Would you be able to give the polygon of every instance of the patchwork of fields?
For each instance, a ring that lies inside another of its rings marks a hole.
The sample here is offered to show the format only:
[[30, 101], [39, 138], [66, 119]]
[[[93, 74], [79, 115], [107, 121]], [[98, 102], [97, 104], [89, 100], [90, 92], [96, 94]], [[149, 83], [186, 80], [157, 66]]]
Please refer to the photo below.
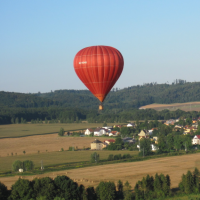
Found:
[[[136, 182], [141, 179], [148, 174], [153, 176], [157, 173], [169, 174], [171, 179], [171, 187], [177, 187], [181, 179], [182, 174], [187, 172], [189, 170], [193, 171], [195, 167], [200, 168], [199, 159], [200, 161], [200, 153], [196, 154], [170, 157], [160, 158], [143, 161], [138, 162], [122, 163], [112, 164], [100, 166], [81, 168], [56, 172], [52, 172], [40, 175], [21, 177], [27, 179], [32, 180], [37, 177], [38, 178], [44, 177], [48, 176], [54, 178], [58, 175], [65, 175], [69, 177], [80, 184], [82, 184], [87, 187], [90, 186], [97, 186], [100, 181], [114, 181], [116, 184], [119, 179], [124, 182], [128, 180], [132, 187], [134, 187]], [[0, 181], [5, 184], [9, 189], [15, 181], [20, 177], [16, 176], [14, 177], [0, 177]]]
[[[36, 134], [48, 133], [49, 130], [47, 125], [43, 126], [41, 123], [41, 130], [38, 125], [27, 124], [18, 126], [16, 125], [0, 126], [0, 150], [0, 172], [11, 170], [12, 161], [19, 160], [23, 161], [28, 159], [34, 162], [36, 167], [40, 166], [42, 159], [44, 166], [47, 165], [60, 164], [69, 162], [88, 161], [92, 152], [93, 151], [66, 151], [60, 152], [61, 148], [67, 150], [71, 146], [78, 147], [79, 150], [90, 146], [90, 144], [96, 137], [60, 137], [56, 134], [34, 135], [34, 131], [31, 136], [19, 135], [20, 130], [35, 130]], [[75, 181], [86, 186], [97, 186], [100, 181], [113, 181], [116, 183], [120, 178], [123, 182], [128, 181], [133, 188], [137, 181], [141, 179], [148, 174], [153, 176], [157, 173], [169, 174], [171, 178], [172, 187], [177, 187], [181, 179], [182, 174], [187, 173], [188, 169], [193, 171], [196, 166], [200, 170], [200, 153], [188, 155], [160, 158], [137, 162], [123, 163], [111, 164], [99, 166], [74, 169], [48, 173], [40, 175], [28, 176], [23, 177], [31, 180], [37, 177], [43, 177], [48, 176], [54, 178], [58, 175], [66, 175]], [[128, 153], [134, 155], [139, 152], [123, 151], [98, 151], [101, 159], [106, 159], [109, 154], [124, 154]], [[4, 183], [9, 189], [15, 181], [20, 177], [18, 175], [13, 177], [0, 177], [0, 182]], [[61, 123], [50, 127], [53, 127], [58, 130], [61, 126]], [[5, 133], [10, 134], [10, 138], [5, 138]], [[16, 129], [15, 133], [9, 131]], [[87, 127], [91, 126], [91, 124], [86, 124]], [[16, 138], [11, 138], [14, 134]], [[99, 138], [98, 139], [103, 140], [106, 138]], [[45, 133], [43, 129], [48, 130]], [[12, 152], [14, 156], [10, 156]], [[22, 154], [24, 150], [26, 153]], [[62, 127], [66, 130], [66, 127]], [[22, 137], [16, 137], [18, 136], [24, 136]]]

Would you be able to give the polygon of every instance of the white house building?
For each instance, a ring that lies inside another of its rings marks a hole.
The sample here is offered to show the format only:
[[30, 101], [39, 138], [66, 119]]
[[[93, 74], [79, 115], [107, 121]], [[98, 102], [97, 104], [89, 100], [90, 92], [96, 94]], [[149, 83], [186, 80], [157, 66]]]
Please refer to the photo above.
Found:
[[87, 128], [84, 134], [86, 135], [89, 135], [94, 132], [94, 130], [89, 128], [88, 130]]
[[94, 130], [94, 136], [99, 136], [106, 135], [108, 131], [106, 129], [102, 128], [98, 128]]
[[[151, 146], [151, 150], [154, 151], [158, 150], [158, 147], [153, 144], [149, 145]], [[137, 148], [140, 149], [140, 145], [137, 145]]]
[[109, 131], [110, 132], [111, 131], [113, 127], [112, 126], [109, 126], [105, 127], [101, 127]]
[[195, 135], [193, 139], [192, 140], [192, 145], [197, 145], [198, 144], [199, 146], [200, 142], [200, 135]]
[[129, 123], [128, 122], [127, 127], [134, 127], [136, 125], [133, 123]]

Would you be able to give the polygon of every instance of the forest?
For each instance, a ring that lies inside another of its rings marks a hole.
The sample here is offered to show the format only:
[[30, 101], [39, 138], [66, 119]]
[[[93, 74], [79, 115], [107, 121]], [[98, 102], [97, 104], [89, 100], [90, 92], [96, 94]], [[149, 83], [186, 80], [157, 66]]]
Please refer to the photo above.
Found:
[[104, 103], [104, 110], [101, 112], [97, 111], [99, 103], [97, 99], [87, 90], [58, 90], [47, 93], [26, 94], [22, 93], [7, 92], [1, 91], [0, 94], [0, 124], [23, 123], [33, 120], [56, 120], [62, 123], [79, 122], [86, 119], [89, 122], [125, 122], [128, 120], [163, 120], [172, 118], [173, 119], [182, 116], [194, 118], [200, 116], [199, 113], [194, 111], [190, 112], [186, 112], [179, 110], [173, 111], [164, 110], [160, 112], [151, 109], [145, 110], [139, 110], [138, 107], [153, 103], [181, 103], [195, 101], [200, 101], [200, 82], [194, 82], [192, 83], [181, 80], [177, 80], [171, 84], [165, 84], [149, 83], [130, 87], [122, 89], [114, 88], [112, 90], [108, 95]]

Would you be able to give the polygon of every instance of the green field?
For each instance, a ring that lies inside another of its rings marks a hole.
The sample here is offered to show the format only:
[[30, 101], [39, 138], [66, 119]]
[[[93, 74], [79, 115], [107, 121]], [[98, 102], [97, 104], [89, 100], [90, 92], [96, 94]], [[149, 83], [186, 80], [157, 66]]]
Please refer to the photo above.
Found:
[[[0, 138], [5, 138], [20, 137], [36, 135], [50, 134], [59, 132], [59, 131], [61, 127], [64, 128], [65, 131], [79, 131], [84, 130], [88, 128], [91, 128], [102, 127], [103, 124], [101, 123], [67, 123], [69, 124], [61, 123], [58, 123], [54, 124], [16, 124], [4, 125], [0, 125]], [[111, 123], [107, 125], [110, 126], [115, 124], [113, 123]]]
[[[42, 160], [44, 166], [55, 165], [65, 163], [77, 162], [86, 161], [90, 161], [90, 158], [91, 154], [95, 151], [88, 150], [84, 150], [86, 151], [71, 151], [55, 152], [51, 152], [35, 154], [24, 155], [14, 156], [0, 157], [0, 164], [1, 162], [0, 169], [0, 173], [5, 172], [11, 170], [12, 166], [12, 163], [16, 160], [24, 161], [26, 160], [30, 160], [34, 162], [35, 166], [36, 167], [40, 167]], [[123, 154], [137, 155], [139, 151], [97, 151], [97, 152], [100, 156], [100, 160], [103, 159], [107, 159], [109, 154], [113, 154], [114, 155], [118, 154], [125, 155]]]

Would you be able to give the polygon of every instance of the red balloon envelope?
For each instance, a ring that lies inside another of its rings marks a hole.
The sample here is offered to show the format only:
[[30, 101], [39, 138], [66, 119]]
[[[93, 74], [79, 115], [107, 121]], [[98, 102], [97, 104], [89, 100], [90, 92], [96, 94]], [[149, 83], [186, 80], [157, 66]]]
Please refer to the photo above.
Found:
[[90, 46], [92, 47], [87, 47], [79, 51], [76, 55], [74, 59], [74, 68], [76, 73], [79, 78], [85, 85], [93, 94], [95, 96], [101, 101], [99, 102], [103, 102], [106, 96], [112, 88], [120, 76], [122, 72], [124, 63], [123, 57], [120, 52], [116, 49], [112, 47], [108, 46]]

